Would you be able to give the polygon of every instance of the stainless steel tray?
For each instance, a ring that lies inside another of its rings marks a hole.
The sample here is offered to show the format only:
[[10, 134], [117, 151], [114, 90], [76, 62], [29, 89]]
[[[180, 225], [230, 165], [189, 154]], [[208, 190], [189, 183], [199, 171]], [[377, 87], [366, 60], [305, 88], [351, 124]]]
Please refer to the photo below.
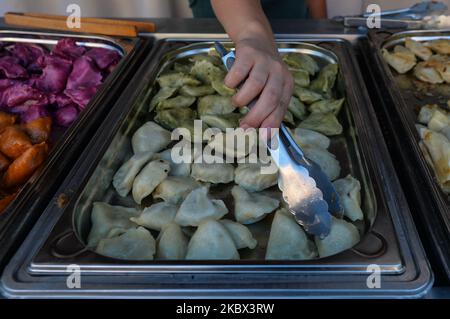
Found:
[[379, 112], [390, 131], [388, 138], [392, 144], [391, 151], [396, 159], [395, 162], [399, 164], [397, 170], [402, 176], [411, 206], [418, 221], [432, 243], [428, 252], [434, 259], [438, 259], [440, 265], [438, 269], [450, 282], [450, 196], [443, 192], [436, 181], [434, 170], [426, 160], [419, 146], [420, 137], [415, 127], [419, 108], [426, 104], [439, 104], [444, 107], [450, 96], [450, 84], [431, 85], [417, 80], [411, 75], [400, 75], [393, 71], [383, 58], [380, 51], [383, 48], [389, 49], [404, 42], [407, 37], [411, 37], [417, 41], [426, 41], [445, 38], [450, 40], [450, 30], [427, 30], [425, 31], [403, 31], [399, 32], [375, 31], [369, 33], [370, 47], [364, 51], [367, 64], [371, 66], [371, 72], [377, 87], [385, 105], [379, 108]]
[[[350, 172], [362, 181], [363, 189], [363, 201], [367, 219], [361, 228], [365, 234], [360, 244], [352, 249], [332, 257], [308, 261], [264, 261], [256, 254], [257, 260], [224, 261], [150, 261], [144, 262], [122, 261], [100, 256], [85, 248], [83, 242], [89, 227], [90, 205], [94, 200], [120, 201], [109, 188], [112, 175], [130, 151], [129, 138], [136, 128], [152, 115], [145, 115], [149, 100], [155, 92], [153, 84], [158, 72], [176, 59], [207, 50], [211, 43], [197, 43], [169, 40], [160, 40], [152, 58], [148, 58], [135, 78], [140, 83], [131, 83], [113, 109], [71, 173], [23, 246], [7, 268], [2, 279], [4, 291], [9, 296], [39, 296], [55, 294], [73, 296], [144, 296], [148, 297], [177, 296], [304, 296], [340, 296], [397, 295], [416, 296], [424, 294], [430, 287], [433, 278], [410, 220], [407, 208], [394, 173], [357, 67], [351, 46], [345, 41], [337, 39], [307, 39], [317, 46], [289, 41], [279, 41], [280, 51], [298, 51], [315, 55], [319, 60], [340, 63], [339, 90], [348, 99], [341, 118], [346, 133], [332, 142], [341, 163], [343, 175]], [[87, 274], [83, 291], [70, 291], [61, 286], [69, 264], [80, 265], [82, 273]], [[372, 264], [378, 264], [385, 286], [378, 290], [369, 289], [366, 285], [367, 267]], [[268, 228], [264, 227], [258, 239], [268, 236]], [[47, 282], [44, 293], [41, 280]], [[65, 198], [63, 206], [57, 201]], [[135, 205], [130, 202], [125, 204], [121, 198], [121, 204]]]
[[124, 81], [130, 76], [135, 62], [146, 41], [129, 38], [116, 38], [71, 34], [0, 29], [0, 41], [15, 43], [19, 42], [26, 43], [34, 43], [51, 49], [59, 39], [68, 37], [76, 40], [78, 45], [89, 47], [101, 47], [116, 50], [123, 57], [99, 90], [73, 124], [68, 129], [57, 128], [52, 131], [50, 142], [51, 146], [49, 154], [43, 167], [34, 174], [21, 188], [16, 198], [0, 216], [0, 242], [2, 246], [0, 253], [0, 270], [11, 249], [18, 241], [22, 240], [27, 231], [37, 219], [36, 210], [48, 203], [48, 199], [53, 195], [62, 179], [77, 157], [96, 128], [95, 125], [107, 111], [108, 104], [116, 98]]
[[[110, 146], [100, 162], [82, 193], [74, 209], [74, 226], [78, 239], [85, 244], [90, 228], [90, 213], [92, 209], [92, 203], [96, 201], [104, 201], [115, 205], [139, 208], [134, 202], [130, 196], [126, 198], [120, 197], [111, 185], [113, 173], [117, 171], [123, 162], [132, 155], [131, 144], [131, 136], [146, 120], [153, 120], [154, 112], [147, 114], [148, 102], [132, 106], [135, 110], [136, 117], [128, 118], [122, 125], [119, 132], [113, 140]], [[367, 173], [366, 164], [362, 162], [360, 152], [353, 133], [354, 129], [350, 118], [351, 114], [347, 111], [339, 118], [346, 129], [344, 135], [332, 139], [330, 151], [336, 155], [342, 166], [341, 177], [350, 174], [362, 182], [362, 197], [363, 207], [366, 217], [364, 221], [358, 224], [361, 234], [366, 234], [373, 224], [376, 217], [376, 204], [371, 181]], [[248, 226], [258, 242], [257, 248], [252, 250], [246, 249], [240, 251], [241, 261], [256, 260], [264, 260], [265, 250], [271, 228], [273, 213], [262, 221]], [[321, 67], [331, 63], [339, 63], [338, 58], [332, 52], [320, 47], [310, 44], [280, 43], [279, 50], [281, 54], [293, 52], [308, 54], [314, 56]], [[158, 73], [163, 72], [175, 62], [186, 59], [194, 55], [207, 54], [214, 43], [204, 42], [189, 45], [172, 51], [161, 60]], [[230, 214], [224, 218], [233, 218], [233, 202], [230, 194], [230, 190], [234, 183], [214, 186], [210, 190], [214, 198], [223, 200], [230, 209]], [[340, 97], [345, 96], [343, 78], [341, 73], [337, 85]], [[269, 190], [272, 195], [281, 199], [281, 194], [276, 186]], [[157, 92], [156, 84], [150, 91], [150, 97]], [[92, 263], [96, 265], [97, 253], [91, 256]], [[157, 268], [159, 263], [155, 261], [156, 265], [149, 265], [149, 268]], [[354, 250], [364, 249], [364, 244]], [[146, 202], [146, 206], [151, 205], [151, 200]], [[106, 263], [100, 268], [109, 267]]]

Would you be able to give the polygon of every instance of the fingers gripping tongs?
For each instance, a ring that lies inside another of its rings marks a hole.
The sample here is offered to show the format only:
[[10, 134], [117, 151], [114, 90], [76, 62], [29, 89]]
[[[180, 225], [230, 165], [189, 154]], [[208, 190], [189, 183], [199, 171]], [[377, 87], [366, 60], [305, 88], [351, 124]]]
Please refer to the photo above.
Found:
[[[267, 138], [266, 144], [273, 160], [279, 169], [279, 174], [278, 185], [282, 193], [284, 199], [297, 221], [309, 234], [323, 238], [327, 236], [330, 232], [332, 219], [331, 214], [342, 218], [343, 210], [337, 193], [333, 186], [319, 166], [319, 165], [306, 158], [301, 148], [297, 145], [289, 131], [282, 123], [279, 130], [273, 134], [271, 138]], [[226, 50], [222, 44], [215, 42], [215, 46], [216, 50], [220, 55], [225, 66], [229, 70], [232, 66], [235, 60], [235, 55], [233, 51]], [[250, 109], [255, 101], [249, 104]]]

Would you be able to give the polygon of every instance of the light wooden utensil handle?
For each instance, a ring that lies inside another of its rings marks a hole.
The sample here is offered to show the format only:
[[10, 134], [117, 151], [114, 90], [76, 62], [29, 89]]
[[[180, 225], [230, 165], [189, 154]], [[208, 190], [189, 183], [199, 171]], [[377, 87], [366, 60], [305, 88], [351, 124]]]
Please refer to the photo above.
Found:
[[24, 27], [37, 28], [60, 30], [64, 31], [90, 33], [114, 36], [138, 37], [138, 28], [134, 25], [122, 24], [118, 24], [113, 21], [109, 23], [82, 22], [80, 28], [76, 28], [72, 29], [67, 26], [65, 19], [56, 19], [23, 15], [24, 14], [6, 13], [4, 17], [7, 24]]
[[[81, 17], [81, 23], [86, 22], [100, 23], [105, 24], [133, 25], [136, 26], [139, 32], [156, 32], [156, 28], [155, 23], [130, 20], [119, 19], [103, 18]], [[56, 15], [43, 14], [41, 13], [27, 12], [22, 15], [28, 16], [46, 18], [51, 19], [66, 20], [67, 18], [66, 16]]]

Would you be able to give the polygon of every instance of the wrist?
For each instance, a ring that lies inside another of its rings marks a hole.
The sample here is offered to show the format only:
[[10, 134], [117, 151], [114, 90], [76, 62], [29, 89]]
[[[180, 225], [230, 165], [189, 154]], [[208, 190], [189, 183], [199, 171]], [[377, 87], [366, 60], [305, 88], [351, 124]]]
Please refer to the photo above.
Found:
[[253, 42], [258, 45], [265, 44], [275, 53], [277, 50], [275, 44], [274, 37], [272, 31], [269, 26], [265, 26], [262, 22], [258, 21], [254, 21], [245, 24], [245, 27], [241, 28], [236, 34], [230, 36], [235, 44]]

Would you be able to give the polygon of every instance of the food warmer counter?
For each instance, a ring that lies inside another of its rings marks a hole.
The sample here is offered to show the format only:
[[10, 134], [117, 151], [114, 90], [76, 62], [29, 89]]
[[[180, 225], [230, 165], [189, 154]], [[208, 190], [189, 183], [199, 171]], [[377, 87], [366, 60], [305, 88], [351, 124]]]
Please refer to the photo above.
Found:
[[[407, 197], [424, 245], [440, 284], [448, 285], [450, 278], [450, 206], [448, 186], [445, 186], [445, 162], [440, 177], [435, 155], [431, 153], [429, 141], [423, 139], [419, 132], [432, 133], [427, 137], [432, 137], [436, 128], [437, 117], [448, 112], [450, 97], [450, 85], [444, 81], [436, 71], [430, 73], [433, 78], [424, 77], [423, 72], [429, 62], [420, 62], [426, 59], [440, 59], [447, 54], [447, 65], [449, 52], [444, 52], [440, 47], [434, 48], [428, 44], [450, 39], [450, 32], [445, 30], [435, 31], [431, 30], [413, 31], [393, 30], [389, 31], [370, 31], [367, 39], [361, 41], [361, 52], [363, 52], [364, 62], [371, 67], [367, 71], [368, 79], [373, 89], [372, 99], [378, 104], [377, 110], [380, 122], [383, 123], [385, 136], [398, 174]], [[386, 62], [385, 57], [405, 47], [418, 50], [422, 58], [413, 59], [405, 69], [395, 70]], [[428, 110], [438, 113], [435, 118], [426, 116]], [[442, 150], [444, 156], [445, 149], [442, 145], [433, 151]], [[430, 141], [437, 141], [434, 136]]]
[[[433, 276], [410, 214], [408, 205], [399, 183], [358, 65], [353, 46], [347, 39], [351, 36], [289, 35], [276, 38], [282, 56], [305, 55], [322, 69], [335, 69], [335, 93], [325, 89], [319, 97], [309, 90], [299, 77], [296, 98], [309, 105], [305, 115], [294, 106], [288, 122], [300, 120], [300, 127], [307, 130], [315, 127], [311, 118], [331, 119], [332, 129], [327, 126], [320, 129], [327, 141], [326, 150], [340, 166], [333, 179], [351, 175], [360, 187], [355, 200], [361, 207], [361, 218], [340, 217], [333, 220], [358, 239], [349, 241], [348, 233], [341, 236], [347, 247], [341, 252], [326, 253], [325, 244], [320, 239], [307, 237], [297, 224], [295, 228], [310, 255], [285, 256], [269, 253], [279, 220], [291, 221], [281, 212], [272, 212], [256, 223], [244, 222], [257, 244], [236, 251], [236, 247], [221, 247], [216, 261], [206, 258], [199, 242], [218, 242], [216, 236], [225, 229], [216, 221], [186, 222], [185, 210], [179, 209], [178, 225], [173, 226], [178, 237], [187, 241], [191, 237], [186, 260], [164, 260], [161, 256], [161, 241], [173, 243], [164, 231], [157, 231], [145, 221], [144, 211], [158, 204], [145, 197], [154, 189], [140, 196], [133, 183], [132, 195], [118, 196], [114, 176], [123, 163], [136, 151], [135, 133], [145, 126], [156, 127], [162, 135], [185, 114], [192, 119], [210, 106], [200, 101], [203, 95], [222, 91], [220, 85], [207, 77], [218, 69], [209, 47], [217, 37], [198, 34], [187, 34], [182, 37], [161, 36], [133, 79], [110, 110], [94, 136], [43, 212], [41, 217], [2, 275], [2, 290], [6, 297], [160, 297], [323, 297], [369, 298], [374, 297], [422, 297], [429, 291], [433, 283]], [[222, 206], [226, 219], [238, 219], [237, 194], [230, 200], [229, 188], [234, 182], [227, 179], [209, 189], [214, 199], [202, 197], [206, 201]], [[135, 236], [146, 239], [139, 242], [151, 251], [158, 244], [155, 261], [153, 253], [140, 260], [128, 260], [126, 250], [118, 253], [117, 249]], [[200, 83], [185, 74], [187, 61], [208, 65], [209, 72], [200, 90], [194, 90]], [[165, 90], [163, 76], [175, 71], [175, 82], [188, 78], [187, 86], [179, 96], [173, 97], [175, 90]], [[68, 265], [79, 265], [81, 272], [81, 289], [71, 289], [66, 285]], [[314, 110], [325, 106], [319, 103], [326, 94], [328, 98], [344, 98], [337, 109], [314, 115]], [[106, 223], [110, 216], [122, 229], [110, 227], [93, 243], [93, 229]], [[168, 176], [163, 159], [155, 159], [142, 170], [158, 171], [157, 176]], [[119, 210], [144, 226], [130, 225], [129, 218], [118, 220], [108, 214]], [[177, 103], [185, 104], [182, 112], [172, 111], [169, 100], [178, 98]], [[380, 274], [381, 286], [375, 287], [369, 283], [374, 270]], [[272, 203], [279, 194], [263, 193], [267, 201]], [[318, 86], [317, 78], [328, 78], [321, 70], [310, 84]], [[208, 227], [215, 230], [211, 238], [204, 236]], [[198, 169], [196, 177], [201, 180], [205, 173]], [[164, 190], [160, 188], [158, 196], [164, 198]], [[236, 111], [226, 119], [240, 116]], [[254, 196], [241, 189], [245, 197]], [[183, 201], [193, 197], [194, 189]], [[281, 235], [281, 248], [286, 244]], [[226, 35], [217, 35], [224, 41]], [[195, 196], [205, 196], [197, 192]]]
[[[15, 127], [10, 125], [11, 131], [22, 133], [22, 128], [27, 129], [27, 119], [37, 119], [28, 123], [36, 123], [43, 118], [53, 122], [48, 138], [45, 143], [48, 154], [43, 163], [29, 179], [23, 180], [24, 184], [5, 189], [3, 183], [0, 193], [2, 204], [0, 216], [0, 270], [4, 267], [7, 261], [16, 250], [37, 219], [62, 180], [94, 133], [98, 125], [117, 98], [123, 87], [134, 73], [140, 59], [147, 53], [151, 40], [126, 38], [119, 38], [18, 30], [3, 27], [0, 31], [1, 55], [4, 64], [3, 68], [15, 66], [14, 70], [25, 71], [22, 65], [26, 67], [29, 74], [2, 74], [2, 107], [0, 111], [3, 115], [16, 121]], [[88, 79], [100, 81], [91, 85], [96, 87], [77, 89], [74, 82]], [[7, 140], [11, 135], [2, 134], [2, 151], [7, 150]], [[24, 93], [35, 96], [22, 104], [16, 103], [22, 96], [25, 100]], [[27, 66], [24, 60], [29, 53], [35, 60]], [[15, 197], [8, 205], [4, 203], [8, 196]], [[66, 90], [59, 86], [65, 82], [69, 78]], [[67, 89], [72, 89], [72, 98], [69, 97]], [[34, 113], [25, 111], [25, 106], [28, 111], [34, 108]], [[83, 96], [75, 93], [88, 92]], [[79, 73], [71, 75], [73, 62], [73, 71]], [[107, 55], [113, 58], [108, 63]], [[77, 119], [72, 117], [79, 112]], [[76, 62], [77, 55], [82, 58]], [[44, 71], [38, 74], [41, 67]], [[76, 99], [79, 104], [73, 103]], [[112, 60], [114, 64], [108, 65]]]

